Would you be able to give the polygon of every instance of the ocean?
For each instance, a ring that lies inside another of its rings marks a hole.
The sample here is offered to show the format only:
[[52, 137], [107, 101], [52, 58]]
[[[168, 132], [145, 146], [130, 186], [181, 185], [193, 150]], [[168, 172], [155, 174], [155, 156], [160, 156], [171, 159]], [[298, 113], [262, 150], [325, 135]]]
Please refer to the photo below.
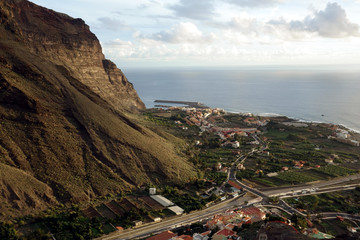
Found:
[[300, 120], [341, 124], [356, 131], [360, 131], [360, 70], [352, 68], [346, 69], [330, 67], [315, 68], [253, 67], [242, 67], [240, 68], [190, 68], [138, 69], [134, 68], [123, 70], [129, 81], [133, 83], [140, 97], [148, 108], [153, 108], [155, 99], [168, 100], [198, 101], [210, 107], [222, 108], [227, 111], [253, 113], [259, 115], [283, 115]]

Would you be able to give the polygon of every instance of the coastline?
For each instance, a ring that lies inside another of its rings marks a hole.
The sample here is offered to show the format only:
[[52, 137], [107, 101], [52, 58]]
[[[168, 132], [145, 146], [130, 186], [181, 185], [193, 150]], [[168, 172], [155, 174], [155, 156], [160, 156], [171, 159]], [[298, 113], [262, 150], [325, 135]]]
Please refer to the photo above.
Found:
[[[299, 118], [276, 113], [265, 113], [267, 112], [262, 113], [242, 112], [240, 111], [228, 110], [224, 107], [224, 112], [229, 113], [244, 115], [249, 115], [263, 117], [285, 117], [291, 120], [298, 122], [306, 123], [325, 124], [329, 124], [339, 126], [344, 128], [350, 132], [354, 133], [355, 134], [360, 134], [360, 130], [349, 127], [345, 124], [341, 123], [327, 122], [323, 121], [307, 120]], [[218, 107], [209, 107], [211, 106], [207, 107], [211, 109], [215, 109]], [[155, 104], [153, 107], [148, 108], [146, 109], [156, 108]], [[209, 106], [203, 103], [201, 103], [202, 105], [207, 106]], [[157, 100], [153, 101], [156, 103]], [[185, 101], [188, 102], [192, 102], [190, 101]], [[200, 102], [195, 102], [198, 103]]]
[[298, 122], [309, 123], [326, 124], [330, 124], [340, 126], [350, 131], [351, 132], [358, 134], [360, 134], [360, 128], [359, 130], [349, 127], [346, 125], [342, 123], [327, 122], [321, 121], [307, 120], [295, 117], [287, 116], [282, 114], [272, 113], [254, 113], [248, 112], [230, 111], [224, 109], [225, 112], [230, 113], [244, 115], [250, 115], [262, 117], [285, 117], [291, 120], [297, 121]]

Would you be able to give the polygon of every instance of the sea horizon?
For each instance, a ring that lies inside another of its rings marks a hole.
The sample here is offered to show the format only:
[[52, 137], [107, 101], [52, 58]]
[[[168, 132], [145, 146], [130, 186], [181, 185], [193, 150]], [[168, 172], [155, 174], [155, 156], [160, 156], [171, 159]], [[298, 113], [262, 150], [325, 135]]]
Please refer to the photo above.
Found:
[[278, 66], [226, 67], [209, 68], [203, 67], [148, 68], [130, 68], [124, 71], [130, 82], [132, 82], [140, 97], [148, 108], [154, 107], [154, 100], [159, 99], [163, 100], [198, 101], [212, 108], [221, 108], [229, 112], [244, 113], [251, 113], [257, 115], [269, 114], [286, 116], [300, 121], [329, 123], [341, 125], [354, 131], [360, 132], [360, 84], [360, 70], [353, 67], [344, 65], [343, 67], [332, 67], [292, 66], [282, 67]]

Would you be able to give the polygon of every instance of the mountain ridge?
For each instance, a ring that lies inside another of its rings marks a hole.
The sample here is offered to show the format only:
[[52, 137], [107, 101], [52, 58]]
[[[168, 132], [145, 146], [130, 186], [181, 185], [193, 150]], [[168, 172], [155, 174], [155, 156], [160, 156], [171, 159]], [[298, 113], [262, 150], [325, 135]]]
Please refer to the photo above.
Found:
[[[105, 59], [99, 42], [82, 20], [73, 19], [68, 16], [38, 6], [25, 0], [0, 0], [0, 164], [0, 185], [4, 188], [0, 193], [0, 210], [3, 214], [0, 219], [4, 219], [36, 213], [58, 204], [87, 203], [100, 196], [130, 191], [145, 184], [167, 182], [180, 183], [196, 177], [193, 165], [177, 154], [176, 146], [147, 128], [130, 116], [145, 108], [132, 85], [114, 63]], [[76, 37], [84, 33], [82, 42]], [[13, 173], [10, 178], [3, 169]], [[53, 21], [57, 24], [62, 25], [55, 28]], [[51, 34], [57, 32], [59, 27], [61, 34]], [[38, 24], [38, 28], [31, 25]], [[32, 24], [28, 25], [33, 18]]]

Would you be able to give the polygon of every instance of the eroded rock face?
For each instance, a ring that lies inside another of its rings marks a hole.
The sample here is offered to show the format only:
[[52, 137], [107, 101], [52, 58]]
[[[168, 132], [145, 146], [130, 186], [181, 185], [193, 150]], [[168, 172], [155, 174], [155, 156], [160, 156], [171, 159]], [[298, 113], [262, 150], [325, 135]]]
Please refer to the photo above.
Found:
[[114, 63], [104, 57], [100, 43], [94, 34], [90, 32], [89, 28], [82, 19], [75, 19], [63, 14], [58, 13], [48, 9], [40, 7], [30, 2], [23, 0], [10, 0], [8, 1], [2, 1], [1, 18], [1, 22], [8, 29], [17, 34], [19, 40], [24, 42], [29, 47], [32, 52], [42, 56], [46, 61], [50, 61], [67, 69], [71, 76], [79, 80], [117, 109], [125, 109], [131, 111], [135, 111], [146, 108], [137, 94], [132, 84], [128, 81], [123, 73], [118, 69]]
[[153, 183], [182, 183], [197, 176], [193, 166], [185, 159], [177, 154], [178, 150], [173, 144], [131, 118], [127, 111], [137, 111], [144, 107], [132, 85], [114, 63], [104, 58], [99, 42], [82, 20], [73, 18], [38, 6], [24, 0], [0, 0], [0, 213], [0, 220], [27, 214], [33, 214], [57, 204], [88, 203], [96, 197], [130, 191], [137, 187]]

